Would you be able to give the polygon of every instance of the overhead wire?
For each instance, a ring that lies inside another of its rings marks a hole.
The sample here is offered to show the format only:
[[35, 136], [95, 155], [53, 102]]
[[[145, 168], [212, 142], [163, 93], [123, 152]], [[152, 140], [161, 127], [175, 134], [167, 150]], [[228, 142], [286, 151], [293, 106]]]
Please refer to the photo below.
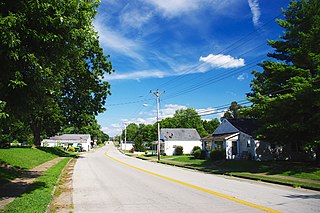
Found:
[[[281, 13], [271, 19], [264, 24], [252, 31], [246, 35], [225, 48], [217, 53], [216, 55], [218, 55], [228, 50], [232, 47], [234, 48], [231, 49], [235, 49], [243, 45], [249, 41], [251, 40], [248, 39], [249, 37], [250, 36], [271, 23], [273, 23], [275, 19], [280, 17], [283, 14]], [[203, 62], [186, 71], [175, 77], [159, 85], [158, 84], [158, 88], [169, 85], [170, 83], [182, 78], [185, 78], [186, 75], [191, 73], [202, 66], [207, 64], [207, 62]], [[213, 62], [221, 57], [216, 57], [215, 60], [211, 61], [209, 59], [209, 62]], [[247, 39], [247, 40], [241, 43], [239, 42], [243, 41], [244, 40], [246, 39]], [[239, 43], [241, 44], [235, 45], [238, 43]], [[234, 45], [235, 47], [233, 47]]]

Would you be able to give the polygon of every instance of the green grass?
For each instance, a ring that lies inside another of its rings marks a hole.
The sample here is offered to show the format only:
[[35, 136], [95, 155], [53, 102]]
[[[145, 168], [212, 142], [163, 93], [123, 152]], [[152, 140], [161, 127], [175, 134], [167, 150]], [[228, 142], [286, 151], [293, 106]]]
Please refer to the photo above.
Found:
[[[15, 168], [8, 168], [0, 166], [0, 185], [1, 185], [20, 176], [22, 170], [27, 170], [53, 159], [59, 156], [70, 156], [69, 154], [58, 148], [46, 147], [42, 147], [38, 149], [30, 148], [18, 148], [0, 149], [0, 161]], [[71, 157], [75, 155], [70, 155]]]
[[305, 186], [310, 187], [314, 187], [320, 189], [320, 184], [303, 181], [286, 179], [273, 177], [271, 176], [264, 176], [252, 174], [248, 174], [233, 172], [232, 172], [228, 174], [239, 177], [246, 177], [260, 180], [265, 181], [271, 181], [275, 183], [283, 183], [297, 187]]
[[14, 201], [10, 203], [4, 208], [3, 212], [10, 212], [41, 213], [46, 212], [48, 206], [52, 199], [52, 193], [55, 186], [57, 182], [61, 172], [67, 163], [71, 158], [65, 158], [49, 169], [32, 184], [29, 186], [27, 191], [19, 197], [14, 200]]
[[11, 148], [7, 149], [0, 149], [0, 161], [4, 162], [9, 165], [24, 169], [30, 169], [52, 159], [53, 159], [59, 156], [56, 154], [32, 148]]
[[[238, 176], [253, 177], [263, 180], [269, 180], [288, 183], [299, 186], [303, 185], [308, 186], [320, 187], [320, 185], [316, 183], [309, 183], [312, 181], [305, 181], [287, 180], [286, 177], [302, 178], [305, 179], [320, 181], [320, 169], [319, 165], [315, 162], [292, 162], [280, 161], [262, 162], [242, 160], [213, 161], [209, 160], [194, 159], [194, 157], [190, 155], [182, 155], [180, 156], [161, 156], [161, 162], [173, 165], [203, 170], [209, 172], [223, 174], [234, 174]], [[151, 159], [156, 159], [156, 156], [150, 156], [148, 155], [144, 157]], [[277, 178], [272, 175], [284, 176], [282, 178]], [[263, 176], [260, 174], [264, 174]]]
[[15, 169], [9, 168], [0, 167], [0, 185], [1, 185], [10, 181], [11, 180], [12, 180], [20, 176], [21, 174], [21, 172], [20, 171]]

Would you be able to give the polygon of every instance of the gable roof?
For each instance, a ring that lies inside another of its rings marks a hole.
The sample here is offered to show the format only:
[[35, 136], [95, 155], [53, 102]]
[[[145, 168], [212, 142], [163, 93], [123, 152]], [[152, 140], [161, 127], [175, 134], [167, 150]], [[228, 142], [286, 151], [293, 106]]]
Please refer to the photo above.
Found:
[[167, 141], [200, 141], [201, 138], [200, 137], [196, 129], [186, 128], [164, 128], [160, 130], [161, 135], [160, 136], [161, 139]]
[[88, 140], [89, 137], [90, 139], [90, 135], [88, 134], [62, 134], [64, 135], [60, 135], [54, 136], [49, 138], [49, 140]]
[[250, 119], [223, 119], [221, 124], [218, 127], [213, 133], [213, 135], [220, 135], [234, 133], [241, 132], [251, 135], [258, 129], [258, 126], [256, 120]]
[[229, 122], [240, 131], [245, 133], [249, 135], [252, 135], [256, 130], [257, 132], [258, 126], [257, 121], [252, 119], [228, 119]]

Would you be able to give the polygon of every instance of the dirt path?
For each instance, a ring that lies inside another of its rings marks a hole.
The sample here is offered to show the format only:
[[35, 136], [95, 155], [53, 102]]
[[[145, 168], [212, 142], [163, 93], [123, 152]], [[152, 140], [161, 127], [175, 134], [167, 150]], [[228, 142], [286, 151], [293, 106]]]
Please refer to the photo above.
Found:
[[46, 171], [51, 167], [63, 159], [65, 157], [59, 157], [52, 160], [46, 162], [32, 169], [23, 172], [20, 178], [17, 178], [8, 183], [4, 185], [0, 188], [0, 209], [2, 209], [9, 203], [19, 196], [26, 190], [29, 185], [33, 183], [36, 179], [38, 177]]

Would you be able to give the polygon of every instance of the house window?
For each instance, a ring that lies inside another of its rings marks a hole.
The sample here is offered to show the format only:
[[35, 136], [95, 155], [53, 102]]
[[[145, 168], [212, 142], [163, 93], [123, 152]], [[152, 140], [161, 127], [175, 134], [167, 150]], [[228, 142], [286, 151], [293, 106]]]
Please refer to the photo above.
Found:
[[218, 150], [222, 150], [223, 148], [223, 142], [221, 141], [216, 141], [215, 144], [215, 149]]
[[247, 140], [247, 147], [249, 148], [251, 145], [251, 141], [249, 140]]

